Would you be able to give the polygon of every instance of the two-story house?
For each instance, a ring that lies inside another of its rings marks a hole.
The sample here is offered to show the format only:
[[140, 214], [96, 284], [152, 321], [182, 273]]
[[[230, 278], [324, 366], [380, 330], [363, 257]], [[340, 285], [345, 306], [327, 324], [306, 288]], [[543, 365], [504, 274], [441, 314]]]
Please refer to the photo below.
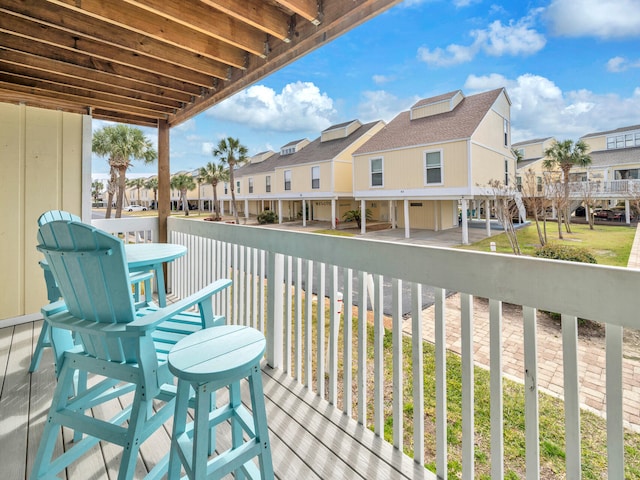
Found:
[[369, 139], [384, 126], [384, 122], [378, 121], [363, 124], [357, 119], [326, 128], [314, 141], [295, 141], [283, 146], [279, 155], [272, 155], [261, 161], [251, 161], [237, 170], [235, 176], [241, 193], [236, 192], [237, 199], [243, 202], [245, 215], [258, 214], [267, 208], [277, 211], [280, 222], [300, 218], [305, 226], [308, 220], [314, 220], [331, 222], [334, 229], [344, 212], [354, 207], [352, 189], [352, 153]]
[[[459, 211], [462, 218], [463, 242], [468, 242], [467, 215], [470, 200], [487, 201], [487, 187], [492, 180], [509, 185], [515, 175], [515, 160], [511, 151], [510, 126], [510, 110], [511, 102], [505, 89], [501, 88], [467, 97], [459, 90], [419, 101], [409, 110], [401, 113], [354, 153], [354, 198], [361, 203], [361, 211], [369, 210], [374, 219], [391, 222], [392, 226], [404, 226], [406, 238], [410, 236], [410, 228], [436, 230], [450, 229], [459, 226]], [[366, 221], [362, 222], [362, 230], [366, 229]]]

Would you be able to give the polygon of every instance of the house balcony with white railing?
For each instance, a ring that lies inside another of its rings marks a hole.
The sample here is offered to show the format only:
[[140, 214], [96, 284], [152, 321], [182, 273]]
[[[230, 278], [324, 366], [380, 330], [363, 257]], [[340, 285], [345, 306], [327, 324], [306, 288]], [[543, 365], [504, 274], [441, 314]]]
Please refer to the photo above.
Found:
[[[550, 471], [544, 459], [548, 425], [542, 411], [538, 374], [546, 366], [538, 350], [537, 312], [556, 312], [562, 318], [560, 330], [563, 389], [558, 410], [564, 410], [562, 427], [564, 468], [567, 478], [581, 478], [591, 445], [583, 433], [585, 412], [582, 407], [585, 391], [592, 387], [579, 359], [578, 319], [588, 319], [605, 326], [606, 407], [602, 429], [606, 438], [606, 472], [597, 472], [611, 479], [629, 478], [629, 457], [637, 450], [637, 414], [627, 408], [629, 398], [640, 398], [639, 390], [627, 388], [628, 361], [623, 358], [623, 328], [640, 330], [640, 319], [635, 301], [640, 281], [638, 270], [397, 243], [241, 226], [169, 217], [167, 241], [187, 246], [188, 254], [170, 264], [168, 277], [172, 296], [184, 297], [220, 277], [232, 278], [233, 287], [215, 301], [217, 310], [227, 316], [228, 323], [249, 325], [264, 331], [267, 341], [264, 374], [276, 478], [436, 478], [476, 478], [480, 472], [497, 479], [506, 477], [505, 458], [513, 453], [504, 424], [512, 390], [503, 374], [510, 354], [503, 346], [503, 304], [522, 306], [524, 368], [521, 392], [522, 440], [518, 476], [546, 478]], [[474, 335], [474, 298], [488, 299], [490, 324], [488, 398], [476, 398], [477, 382], [484, 378], [475, 367], [474, 355], [479, 348]], [[136, 242], [156, 239], [157, 219], [95, 221], [95, 225]], [[447, 354], [447, 331], [454, 316], [461, 332], [459, 358]], [[433, 305], [434, 348], [423, 343], [424, 306]], [[460, 384], [459, 396], [451, 391], [452, 363], [458, 367], [454, 383]], [[489, 424], [480, 432], [476, 418], [486, 410]], [[461, 424], [461, 438], [449, 438], [451, 423]], [[447, 300], [452, 292], [459, 292], [459, 305], [452, 310]], [[425, 391], [425, 376], [435, 377], [435, 391]], [[490, 457], [482, 468], [475, 466], [482, 456]]]
[[[593, 199], [612, 199], [631, 200], [640, 198], [640, 180], [626, 179], [628, 180], [609, 180], [605, 181], [595, 180], [569, 183], [569, 194], [571, 198], [578, 199], [590, 198]], [[553, 194], [554, 186], [546, 186], [548, 196]]]

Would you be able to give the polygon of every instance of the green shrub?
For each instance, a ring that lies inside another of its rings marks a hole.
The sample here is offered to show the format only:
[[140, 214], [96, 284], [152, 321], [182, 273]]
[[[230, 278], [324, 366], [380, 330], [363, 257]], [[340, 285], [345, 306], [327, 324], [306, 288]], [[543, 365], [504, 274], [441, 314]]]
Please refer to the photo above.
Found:
[[536, 257], [553, 259], [577, 262], [597, 264], [596, 259], [590, 251], [584, 248], [553, 243], [536, 249], [535, 254]]
[[266, 210], [261, 213], [257, 216], [257, 220], [259, 224], [271, 224], [276, 223], [276, 222], [278, 218], [275, 212], [271, 210]]

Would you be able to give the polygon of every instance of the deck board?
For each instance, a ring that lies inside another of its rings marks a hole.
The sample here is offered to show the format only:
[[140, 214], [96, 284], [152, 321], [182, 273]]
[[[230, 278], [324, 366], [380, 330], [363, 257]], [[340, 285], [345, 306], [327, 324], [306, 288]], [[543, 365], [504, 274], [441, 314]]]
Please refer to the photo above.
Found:
[[[282, 372], [265, 366], [262, 371], [275, 474], [278, 479], [302, 478], [311, 479], [357, 478], [368, 479], [436, 478], [432, 474], [379, 438], [373, 432], [354, 421]], [[46, 418], [46, 414], [55, 386], [55, 379], [50, 348], [45, 350], [39, 369], [33, 374], [27, 373], [31, 354], [39, 333], [41, 322], [0, 328], [0, 371], [4, 373], [0, 382], [0, 455], [0, 461], [4, 466], [3, 477], [20, 479], [28, 477]], [[114, 445], [101, 444], [93, 449], [91, 454], [74, 465], [68, 470], [69, 479], [80, 478], [100, 479], [114, 477], [122, 451]], [[167, 453], [170, 443], [171, 421], [142, 445], [136, 468], [135, 478], [141, 478]], [[102, 417], [114, 413], [120, 406], [116, 400], [110, 405], [94, 413]], [[218, 451], [226, 449], [229, 441], [224, 431], [218, 431]], [[71, 432], [65, 430], [65, 442], [70, 439]], [[56, 449], [63, 449], [61, 435]]]

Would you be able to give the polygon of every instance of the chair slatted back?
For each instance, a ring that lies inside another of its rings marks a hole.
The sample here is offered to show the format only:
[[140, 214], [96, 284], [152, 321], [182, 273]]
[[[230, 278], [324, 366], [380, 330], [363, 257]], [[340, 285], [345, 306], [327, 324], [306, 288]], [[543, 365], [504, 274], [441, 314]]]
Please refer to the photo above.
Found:
[[[80, 222], [55, 220], [41, 226], [38, 235], [38, 249], [43, 252], [61, 292], [69, 313], [77, 319], [104, 324], [129, 323], [134, 319], [135, 313], [123, 243], [119, 238]], [[105, 334], [104, 329], [96, 329], [95, 333], [84, 331], [78, 333], [87, 353], [100, 358], [115, 361], [136, 361], [137, 339]]]
[[43, 213], [38, 219], [38, 226], [41, 226], [49, 222], [59, 220], [75, 221], [80, 222], [81, 218], [69, 212], [61, 210], [50, 210]]

